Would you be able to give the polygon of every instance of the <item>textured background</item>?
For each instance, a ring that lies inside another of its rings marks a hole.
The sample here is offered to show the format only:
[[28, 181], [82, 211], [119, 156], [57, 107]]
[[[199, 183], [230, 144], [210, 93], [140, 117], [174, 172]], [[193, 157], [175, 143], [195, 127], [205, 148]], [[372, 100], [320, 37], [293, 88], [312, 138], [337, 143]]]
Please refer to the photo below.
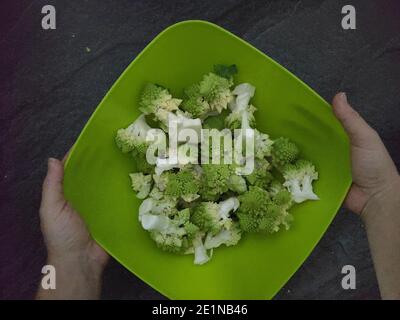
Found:
[[[399, 3], [395, 1], [345, 1], [257, 1], [253, 0], [153, 1], [113, 1], [109, 0], [63, 1], [2, 1], [0, 5], [0, 190], [0, 299], [32, 298], [39, 280], [41, 267], [45, 262], [46, 254], [39, 228], [38, 210], [41, 186], [46, 169], [46, 159], [50, 156], [62, 157], [73, 143], [89, 117], [109, 88], [127, 66], [152, 38], [169, 25], [185, 19], [203, 19], [215, 22], [243, 38], [276, 60], [303, 80], [329, 101], [335, 92], [342, 90], [346, 91], [352, 104], [380, 133], [396, 163], [400, 166], [400, 20]], [[364, 230], [358, 218], [342, 209], [312, 254], [275, 298], [284, 299], [375, 299], [380, 297]], [[104, 275], [103, 299], [154, 299], [163, 297], [112, 260]], [[357, 30], [344, 31], [341, 27], [341, 7], [349, 2], [357, 9]], [[45, 31], [41, 28], [41, 7], [46, 4], [55, 5], [57, 12], [57, 30]], [[341, 267], [347, 264], [353, 264], [357, 270], [357, 289], [348, 291], [341, 290]]]

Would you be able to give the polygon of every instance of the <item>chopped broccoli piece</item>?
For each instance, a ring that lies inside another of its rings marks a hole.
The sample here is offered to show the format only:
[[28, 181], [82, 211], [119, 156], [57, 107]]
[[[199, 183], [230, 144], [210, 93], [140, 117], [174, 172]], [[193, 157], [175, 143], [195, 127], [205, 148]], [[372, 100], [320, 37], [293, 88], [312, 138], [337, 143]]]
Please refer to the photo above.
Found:
[[165, 192], [166, 195], [178, 198], [181, 198], [187, 202], [191, 202], [199, 197], [198, 193], [199, 189], [199, 181], [197, 176], [193, 172], [185, 170], [182, 170], [175, 174], [174, 173], [168, 174], [168, 181], [166, 185]]
[[229, 165], [221, 164], [202, 164], [202, 170], [200, 190], [200, 194], [205, 200], [209, 201], [213, 201], [217, 199], [221, 195], [229, 190], [228, 182], [232, 173], [231, 172]]
[[241, 230], [236, 221], [229, 229], [224, 228], [220, 232], [215, 235], [211, 234], [213, 233], [208, 233], [205, 240], [204, 245], [206, 249], [211, 249], [216, 248], [224, 244], [228, 246], [236, 245], [239, 241], [241, 238]]
[[151, 174], [154, 172], [155, 166], [151, 164], [147, 161], [146, 154], [142, 152], [139, 152], [135, 150], [133, 150], [131, 154], [133, 158], [135, 161], [136, 171], [142, 172], [146, 174]]
[[200, 94], [202, 95], [209, 104], [211, 110], [216, 110], [219, 114], [223, 110], [227, 108], [228, 104], [232, 99], [232, 94], [230, 88], [233, 84], [232, 80], [227, 79], [219, 76], [214, 73], [210, 73], [207, 75], [205, 75], [199, 85]]
[[177, 110], [182, 100], [178, 99], [174, 99], [167, 89], [163, 88], [160, 86], [150, 83], [145, 86], [140, 99], [139, 109], [144, 115], [154, 114], [156, 118], [160, 120], [160, 119], [165, 117], [165, 112], [169, 112]]
[[233, 174], [229, 177], [228, 184], [229, 190], [230, 190], [239, 194], [241, 194], [248, 190], [247, 189], [246, 179], [242, 176], [234, 174]]
[[271, 156], [271, 152], [273, 147], [273, 142], [269, 137], [269, 135], [261, 132], [256, 129], [254, 131], [254, 136], [255, 140], [254, 145], [255, 156], [256, 158], [260, 159]]
[[207, 250], [204, 245], [202, 238], [203, 235], [199, 232], [193, 240], [194, 256], [195, 256], [194, 260], [194, 264], [198, 265], [202, 265], [210, 260], [211, 256], [207, 254]]
[[191, 115], [196, 118], [205, 119], [209, 114], [211, 110], [209, 103], [206, 100], [200, 93], [200, 88], [198, 84], [195, 84], [184, 90], [186, 99], [184, 99], [181, 105], [181, 109], [187, 112]]
[[255, 159], [254, 164], [254, 168], [252, 173], [246, 176], [245, 176], [250, 185], [254, 185], [266, 189], [273, 178], [273, 177], [269, 170], [270, 170], [270, 166], [269, 162], [265, 159]]
[[296, 145], [288, 139], [281, 137], [274, 141], [272, 148], [271, 154], [272, 160], [272, 164], [279, 169], [280, 168], [287, 164], [294, 162], [297, 158], [299, 154], [299, 151]]
[[315, 169], [314, 165], [310, 161], [304, 160], [297, 160], [295, 164], [289, 164], [284, 167], [282, 171], [285, 181], [283, 185], [286, 186], [292, 195], [293, 199], [296, 203], [300, 203], [306, 200], [319, 200], [318, 196], [313, 192], [312, 183], [313, 181], [318, 179], [318, 173]]
[[197, 205], [193, 210], [191, 218], [191, 222], [198, 226], [201, 230], [215, 234], [220, 231], [222, 227], [229, 229], [232, 224], [232, 220], [230, 217], [230, 212], [233, 211], [233, 212], [237, 210], [239, 206], [239, 202], [237, 198], [233, 197], [219, 203], [209, 202], [202, 202]]
[[146, 140], [146, 137], [149, 130], [152, 129], [146, 122], [144, 115], [141, 115], [129, 126], [125, 129], [118, 129], [115, 139], [117, 145], [123, 153], [127, 153], [135, 150], [141, 153], [145, 153], [149, 144]]
[[232, 100], [229, 105], [231, 112], [225, 119], [225, 123], [228, 128], [233, 129], [238, 129], [242, 127], [242, 123], [244, 120], [244, 125], [251, 127], [254, 127], [256, 123], [255, 120], [254, 113], [257, 109], [253, 105], [249, 104], [250, 99], [254, 96], [255, 91], [255, 87], [247, 83], [243, 83], [235, 87], [235, 89], [231, 92], [236, 96], [235, 100]]
[[133, 173], [129, 174], [130, 178], [131, 178], [132, 188], [136, 193], [137, 191], [137, 198], [142, 199], [146, 198], [149, 194], [152, 186], [152, 177], [150, 174], [146, 175], [140, 172], [136, 172], [138, 173]]
[[267, 191], [256, 186], [249, 188], [249, 191], [239, 197], [240, 205], [237, 215], [239, 219], [239, 224], [242, 230], [246, 232], [258, 232], [273, 233], [279, 231], [281, 225], [284, 225], [288, 229], [292, 220], [292, 216], [286, 211], [286, 205], [280, 205], [273, 201]]

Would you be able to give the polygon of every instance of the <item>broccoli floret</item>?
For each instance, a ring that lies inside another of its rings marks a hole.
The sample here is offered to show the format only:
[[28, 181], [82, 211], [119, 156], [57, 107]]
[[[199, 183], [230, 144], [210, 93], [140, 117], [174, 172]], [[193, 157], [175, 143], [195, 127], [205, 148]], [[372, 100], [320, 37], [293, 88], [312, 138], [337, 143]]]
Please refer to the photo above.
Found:
[[209, 202], [202, 202], [197, 205], [193, 210], [191, 218], [191, 222], [198, 226], [201, 230], [215, 234], [219, 232], [223, 226], [228, 229], [232, 226], [232, 220], [230, 217], [230, 212], [237, 210], [239, 206], [239, 202], [237, 198], [233, 197], [219, 203]]
[[152, 185], [152, 177], [150, 174], [146, 175], [140, 172], [136, 172], [138, 173], [133, 173], [129, 174], [130, 178], [131, 178], [132, 188], [136, 193], [137, 191], [137, 198], [142, 199], [143, 199], [149, 195]]
[[293, 164], [289, 164], [284, 167], [282, 171], [283, 176], [285, 180], [284, 184], [292, 195], [293, 199], [296, 203], [300, 203], [306, 200], [319, 200], [318, 196], [313, 192], [312, 183], [313, 181], [318, 179], [318, 173], [315, 169], [314, 165], [310, 161], [304, 160], [298, 160]]
[[183, 244], [184, 244], [182, 236], [178, 234], [174, 233], [168, 233], [153, 231], [149, 233], [154, 242], [156, 243], [157, 247], [164, 251], [172, 253], [180, 253], [182, 250]]
[[141, 115], [130, 125], [125, 129], [118, 129], [115, 139], [117, 145], [123, 153], [127, 153], [135, 150], [140, 153], [145, 153], [149, 144], [146, 140], [146, 137], [149, 130], [152, 129], [146, 122], [144, 115]]
[[234, 82], [230, 79], [227, 79], [219, 76], [214, 73], [210, 73], [207, 75], [205, 75], [199, 85], [200, 94], [202, 95], [209, 104], [211, 110], [216, 110], [219, 114], [223, 110], [227, 108], [228, 103], [232, 100], [232, 94], [230, 88]]
[[231, 112], [225, 119], [225, 123], [228, 128], [233, 129], [238, 129], [242, 127], [242, 123], [245, 122], [250, 127], [255, 127], [255, 120], [254, 113], [256, 109], [253, 105], [249, 105], [249, 101], [254, 95], [255, 91], [255, 87], [247, 83], [243, 83], [235, 87], [235, 88], [232, 92], [235, 96], [235, 100], [231, 101], [229, 105]]
[[205, 119], [208, 115], [211, 110], [209, 103], [206, 100], [200, 93], [200, 88], [198, 84], [195, 84], [185, 89], [184, 94], [185, 92], [185, 98], [180, 106], [182, 110], [187, 112], [196, 118]]
[[192, 235], [188, 233], [185, 226], [181, 227], [171, 227], [164, 231], [150, 231], [151, 238], [156, 242], [157, 247], [165, 251], [175, 253], [184, 253], [188, 247], [192, 245]]
[[136, 170], [145, 174], [151, 174], [154, 172], [155, 166], [151, 164], [147, 161], [146, 154], [147, 153], [140, 152], [136, 150], [133, 150], [131, 154], [135, 161]]
[[287, 164], [294, 162], [297, 158], [299, 154], [299, 151], [296, 145], [288, 139], [281, 137], [274, 141], [272, 148], [271, 154], [272, 160], [272, 164], [279, 169], [280, 168]]
[[203, 242], [203, 234], [201, 233], [197, 233], [193, 240], [194, 261], [194, 264], [201, 265], [209, 261], [211, 257], [212, 256], [207, 254], [207, 250], [204, 245]]
[[211, 202], [200, 202], [194, 209], [191, 218], [191, 222], [198, 226], [201, 229], [205, 231], [209, 231], [215, 234], [219, 231], [221, 227], [220, 222], [221, 218], [219, 214], [219, 207], [217, 203]]
[[144, 214], [141, 219], [142, 225], [144, 229], [150, 231], [151, 237], [156, 243], [158, 247], [165, 251], [176, 253], [184, 253], [192, 246], [192, 242], [199, 230], [199, 228], [190, 222], [190, 211], [188, 208], [180, 211], [174, 211], [173, 215], [169, 217], [164, 215]]
[[257, 109], [252, 105], [250, 104], [244, 109], [246, 110], [233, 110], [230, 114], [229, 113], [225, 119], [225, 123], [226, 127], [232, 130], [241, 128], [241, 126], [244, 113], [245, 114], [248, 120], [250, 127], [254, 127], [256, 124], [254, 113]]
[[276, 204], [272, 202], [269, 202], [263, 215], [260, 219], [259, 222], [258, 231], [263, 232], [269, 233], [273, 233], [279, 231], [279, 226], [281, 223], [282, 208]]
[[156, 186], [154, 186], [151, 190], [149, 194], [149, 198], [150, 197], [154, 199], [158, 200], [162, 199], [164, 195], [162, 191]]
[[291, 193], [287, 190], [285, 189], [281, 189], [273, 195], [272, 194], [272, 199], [274, 203], [281, 207], [282, 207], [286, 210], [287, 210], [292, 206], [293, 200]]
[[241, 238], [241, 230], [239, 227], [237, 222], [236, 222], [232, 224], [231, 228], [227, 229], [225, 229], [225, 228], [215, 235], [211, 234], [213, 233], [208, 233], [205, 240], [204, 245], [206, 249], [211, 249], [216, 248], [224, 244], [228, 246], [236, 245], [239, 241]]
[[166, 195], [178, 198], [182, 198], [184, 201], [191, 202], [199, 197], [198, 193], [199, 189], [199, 180], [195, 173], [187, 170], [182, 170], [177, 173], [170, 173], [168, 176], [168, 181], [166, 185], [165, 192]]
[[286, 189], [283, 185], [279, 180], [274, 178], [270, 183], [270, 184], [268, 189], [271, 196], [272, 196], [276, 195], [279, 191], [283, 190], [287, 190]]
[[157, 85], [150, 83], [145, 86], [140, 99], [139, 110], [146, 115], [151, 114], [155, 115], [156, 119], [161, 120], [161, 119], [165, 120], [166, 112], [177, 110], [182, 100], [172, 98], [172, 95], [168, 91], [168, 90]]
[[239, 175], [233, 174], [229, 177], [228, 184], [229, 190], [241, 194], [247, 191], [247, 188], [246, 179]]
[[239, 224], [241, 229], [246, 232], [258, 232], [273, 233], [278, 231], [281, 225], [284, 225], [286, 229], [288, 229], [292, 220], [292, 216], [287, 211], [287, 204], [281, 205], [274, 201], [276, 199], [271, 199], [267, 191], [256, 186], [248, 188], [250, 190], [239, 197], [240, 205], [237, 215], [239, 219]]
[[260, 220], [265, 214], [267, 207], [270, 203], [270, 197], [267, 191], [259, 187], [255, 186], [250, 186], [248, 191], [238, 197], [240, 204], [237, 214], [239, 221], [240, 226], [243, 231], [248, 232], [254, 232], [258, 230]]
[[250, 185], [254, 185], [266, 189], [271, 181], [272, 181], [273, 177], [269, 170], [270, 170], [270, 166], [269, 162], [265, 159], [255, 159], [253, 172], [250, 174], [245, 176]]
[[164, 197], [158, 200], [153, 198], [146, 198], [141, 204], [139, 208], [139, 216], [138, 214], [139, 221], [142, 221], [142, 217], [148, 214], [154, 215], [173, 216], [178, 212], [177, 208], [177, 199], [170, 197]]
[[231, 172], [229, 165], [221, 164], [204, 164], [202, 167], [201, 183], [200, 190], [200, 194], [204, 200], [215, 201], [219, 196], [228, 191], [229, 187], [228, 182], [232, 173]]
[[273, 147], [273, 141], [269, 138], [268, 134], [262, 133], [256, 129], [254, 131], [254, 140], [255, 138], [254, 145], [255, 157], [259, 159], [261, 159], [268, 156], [271, 156], [271, 152]]

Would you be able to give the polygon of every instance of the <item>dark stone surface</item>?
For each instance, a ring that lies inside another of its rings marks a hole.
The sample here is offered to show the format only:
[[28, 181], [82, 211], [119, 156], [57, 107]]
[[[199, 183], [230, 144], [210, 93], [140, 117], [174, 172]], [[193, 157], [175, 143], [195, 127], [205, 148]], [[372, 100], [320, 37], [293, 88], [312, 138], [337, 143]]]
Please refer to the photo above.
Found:
[[[62, 157], [72, 144], [97, 105], [118, 76], [153, 37], [166, 27], [175, 22], [188, 19], [204, 19], [217, 23], [253, 44], [297, 75], [329, 101], [336, 91], [345, 90], [356, 109], [378, 130], [398, 166], [400, 165], [400, 68], [399, 5], [394, 1], [354, 0], [350, 2], [357, 9], [357, 30], [344, 31], [341, 27], [341, 7], [348, 2], [330, 0], [276, 1], [234, 0], [172, 1], [114, 1], [108, 0], [66, 1], [54, 0], [50, 2], [57, 8], [57, 30], [45, 31], [41, 29], [41, 9], [48, 1], [2, 1], [0, 23], [0, 120], [1, 162], [0, 191], [0, 298], [4, 299], [33, 297], [46, 256], [39, 227], [38, 210], [42, 180], [46, 169], [46, 159], [50, 156]], [[312, 254], [275, 298], [280, 299], [377, 299], [379, 295], [365, 232], [358, 218], [342, 209]], [[113, 260], [105, 271], [103, 299], [153, 299], [162, 297]], [[342, 265], [353, 264], [357, 270], [357, 290], [344, 291], [340, 285]]]

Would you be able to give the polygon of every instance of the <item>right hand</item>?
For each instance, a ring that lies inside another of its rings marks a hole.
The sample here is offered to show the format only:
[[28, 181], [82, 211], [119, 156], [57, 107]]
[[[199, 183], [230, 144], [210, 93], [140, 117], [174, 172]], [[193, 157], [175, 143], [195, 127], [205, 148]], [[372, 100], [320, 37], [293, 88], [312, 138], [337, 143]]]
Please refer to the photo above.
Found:
[[369, 126], [366, 122], [349, 104], [345, 93], [337, 93], [332, 102], [334, 113], [343, 126], [349, 137], [351, 148], [351, 164], [353, 183], [349, 191], [345, 200], [345, 206], [349, 209], [365, 218], [364, 210], [368, 203], [377, 198], [383, 197], [385, 193], [389, 193], [394, 188], [400, 185], [400, 177], [393, 161], [379, 136], [376, 131]]

